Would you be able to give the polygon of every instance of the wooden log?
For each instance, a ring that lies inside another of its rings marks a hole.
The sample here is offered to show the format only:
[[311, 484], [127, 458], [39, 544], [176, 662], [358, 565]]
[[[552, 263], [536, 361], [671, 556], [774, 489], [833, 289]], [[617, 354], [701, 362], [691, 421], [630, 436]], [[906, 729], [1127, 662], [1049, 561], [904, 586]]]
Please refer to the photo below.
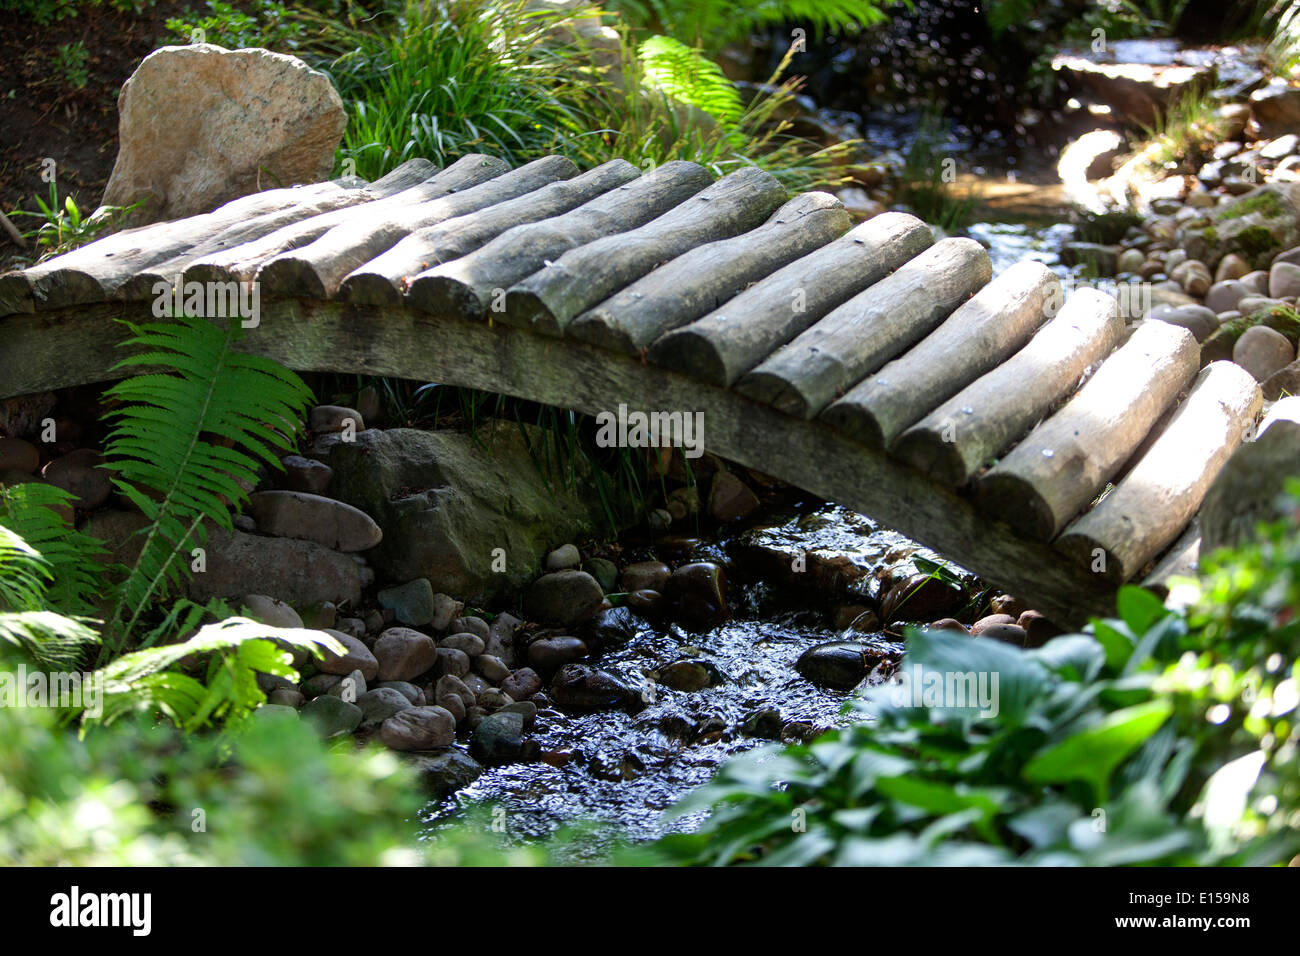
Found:
[[1159, 560], [1150, 574], [1141, 582], [1142, 586], [1157, 593], [1162, 599], [1168, 595], [1176, 577], [1196, 577], [1202, 540], [1199, 525], [1199, 519], [1193, 518], [1187, 529]]
[[1193, 335], [1183, 328], [1156, 321], [1142, 323], [1126, 343], [1117, 350], [1066, 405], [1043, 422], [974, 485], [981, 509], [1037, 541], [1054, 537], [1068, 521], [1096, 497], [1163, 412], [1197, 373], [1200, 353]]
[[902, 433], [892, 446], [893, 455], [935, 480], [950, 486], [964, 485], [991, 457], [997, 455], [1028, 430], [1076, 387], [1088, 367], [1102, 359], [1115, 346], [1125, 327], [1113, 297], [1086, 287], [1070, 295], [1056, 316], [1044, 325], [1025, 347], [1004, 363], [983, 376]]
[[822, 416], [827, 423], [871, 448], [887, 448], [905, 428], [917, 421], [936, 406], [997, 365], [1022, 346], [1047, 317], [1048, 309], [1061, 298], [1060, 284], [1050, 269], [1038, 262], [1026, 261], [1016, 264], [983, 288], [916, 346], [853, 388], [841, 399], [829, 406]]
[[867, 375], [918, 341], [981, 287], [992, 276], [988, 252], [976, 241], [964, 238], [944, 239], [888, 276], [833, 311], [744, 376], [735, 386], [741, 393], [797, 417], [809, 419]]
[[293, 223], [250, 242], [193, 260], [182, 273], [186, 282], [251, 280], [262, 263], [275, 256], [313, 241], [334, 227], [346, 224], [358, 225], [389, 212], [470, 188], [507, 171], [508, 167], [502, 160], [479, 154], [469, 154], [424, 181], [383, 198], [349, 207]]
[[560, 335], [575, 317], [661, 265], [701, 245], [734, 236], [761, 224], [787, 197], [786, 190], [770, 173], [756, 167], [747, 167], [726, 176], [654, 220], [628, 232], [602, 238], [566, 252], [558, 260], [518, 282], [507, 293], [503, 323], [519, 327], [532, 326], [548, 334]]
[[734, 299], [695, 322], [664, 335], [649, 348], [649, 361], [687, 374], [711, 384], [729, 386], [778, 348], [849, 299], [927, 249], [934, 242], [930, 228], [913, 216], [893, 212], [881, 214], [851, 230], [847, 235], [788, 265], [737, 295]]
[[1066, 529], [1055, 544], [1081, 566], [1107, 576], [1118, 585], [1134, 576], [1176, 539], [1200, 506], [1213, 479], [1242, 440], [1262, 406], [1262, 393], [1256, 380], [1244, 369], [1228, 361], [1213, 362], [1201, 371], [1188, 397], [1139, 463], [1098, 504]]
[[464, 190], [406, 207], [392, 207], [360, 222], [341, 224], [330, 229], [314, 241], [265, 261], [255, 275], [265, 295], [331, 298], [348, 274], [391, 247], [416, 229], [429, 226], [522, 196], [559, 179], [566, 179], [578, 173], [576, 165], [566, 157], [548, 156]]
[[616, 159], [570, 179], [552, 183], [511, 202], [493, 206], [416, 231], [400, 241], [391, 249], [350, 273], [340, 285], [339, 298], [352, 303], [400, 307], [407, 281], [431, 267], [467, 255], [514, 226], [543, 220], [571, 211], [595, 198], [637, 178], [639, 170], [626, 160]]
[[777, 210], [765, 224], [739, 236], [702, 245], [668, 262], [576, 318], [568, 330], [577, 338], [607, 348], [637, 355], [666, 331], [691, 322], [733, 298], [747, 286], [844, 234], [852, 223], [840, 200], [822, 191], [797, 196]]
[[506, 289], [519, 280], [559, 259], [565, 252], [607, 236], [638, 228], [709, 186], [710, 175], [701, 165], [673, 160], [562, 215], [513, 227], [470, 254], [423, 271], [409, 282], [406, 304], [432, 314], [486, 318], [491, 307], [494, 319], [504, 310]]
[[[0, 278], [0, 314], [108, 300], [142, 270], [199, 248], [218, 248], [221, 237], [233, 233], [260, 235], [301, 219], [367, 201], [408, 186], [437, 170], [428, 160], [411, 161], [370, 186], [353, 176], [331, 182], [271, 190], [238, 198], [211, 212], [175, 221], [151, 224], [119, 232], [26, 270]], [[176, 276], [175, 268], [167, 276]]]
[[[1081, 626], [1090, 615], [1114, 615], [1114, 590], [1106, 582], [1063, 559], [1051, 546], [1024, 540], [999, 523], [987, 521], [965, 497], [924, 478], [906, 466], [849, 440], [820, 422], [800, 421], [727, 390], [569, 338], [559, 339], [479, 321], [433, 316], [415, 311], [359, 308], [331, 300], [270, 299], [262, 304], [262, 321], [238, 345], [298, 370], [391, 376], [494, 391], [589, 414], [618, 408], [699, 410], [705, 414], [704, 445], [709, 451], [857, 510], [921, 542], [1041, 611], [1063, 627]], [[113, 367], [128, 351], [115, 346], [127, 335], [114, 316], [148, 320], [149, 307], [143, 304], [107, 305], [4, 319], [5, 349], [0, 349], [0, 397], [116, 377]]]

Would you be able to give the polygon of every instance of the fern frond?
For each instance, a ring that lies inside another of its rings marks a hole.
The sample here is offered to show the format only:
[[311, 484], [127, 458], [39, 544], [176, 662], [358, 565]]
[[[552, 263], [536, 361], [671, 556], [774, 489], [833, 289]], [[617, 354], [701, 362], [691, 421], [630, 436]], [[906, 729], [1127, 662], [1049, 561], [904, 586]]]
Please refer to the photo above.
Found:
[[734, 84], [717, 65], [701, 52], [667, 36], [651, 36], [639, 45], [638, 52], [646, 84], [678, 101], [699, 108], [725, 125], [734, 125], [743, 112], [741, 97]]
[[9, 528], [0, 524], [0, 607], [18, 610], [36, 610], [43, 607], [45, 592], [52, 577], [48, 562], [42, 556], [39, 551], [27, 543], [22, 536]]
[[137, 350], [116, 368], [163, 367], [167, 372], [150, 372], [123, 380], [105, 394], [123, 405], [109, 416], [115, 421], [106, 450], [109, 467], [116, 472], [115, 485], [149, 518], [140, 557], [124, 583], [108, 622], [111, 647], [119, 647], [131, 635], [144, 608], [179, 585], [187, 571], [188, 550], [203, 543], [203, 522], [228, 530], [232, 527], [231, 507], [238, 507], [248, 498], [245, 489], [256, 485], [260, 465], [279, 469], [279, 457], [292, 449], [300, 418], [313, 397], [297, 375], [265, 358], [233, 350], [241, 331], [235, 319], [221, 324], [200, 317], [178, 316], [170, 321], [137, 325], [126, 323], [132, 334], [124, 344]]
[[69, 670], [77, 666], [85, 648], [98, 642], [99, 636], [87, 621], [65, 616], [52, 611], [25, 611], [0, 613], [0, 640], [22, 649], [41, 666], [54, 670]]
[[[341, 643], [325, 632], [299, 628], [276, 628], [240, 616], [205, 625], [186, 642], [127, 653], [95, 672], [91, 679], [103, 681], [103, 705], [101, 714], [82, 714], [83, 727], [93, 723], [110, 723], [123, 715], [144, 709], [159, 711], [187, 731], [204, 726], [219, 718], [239, 719], [266, 700], [256, 681], [257, 672], [296, 678], [291, 654], [276, 645], [276, 641], [321, 656], [325, 649], [337, 654], [345, 653]], [[207, 684], [173, 669], [186, 658], [212, 654]]]
[[[85, 616], [94, 612], [95, 598], [103, 594], [103, 575], [111, 570], [99, 563], [107, 553], [102, 543], [93, 537], [73, 528], [63, 514], [71, 510], [74, 496], [60, 488], [42, 483], [29, 482], [0, 489], [0, 523], [18, 535], [40, 555], [48, 571], [48, 585], [41, 601], [25, 607], [35, 610], [48, 606], [70, 615]], [[3, 592], [3, 572], [0, 572], [0, 601], [17, 610], [21, 605], [6, 601]]]

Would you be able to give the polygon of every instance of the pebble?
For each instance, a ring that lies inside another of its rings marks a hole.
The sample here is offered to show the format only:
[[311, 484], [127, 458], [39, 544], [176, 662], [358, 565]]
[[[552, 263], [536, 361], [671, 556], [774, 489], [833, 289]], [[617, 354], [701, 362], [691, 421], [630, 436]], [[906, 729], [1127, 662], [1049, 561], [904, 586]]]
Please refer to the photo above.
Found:
[[476, 634], [463, 632], [447, 635], [438, 642], [440, 647], [457, 649], [465, 653], [468, 657], [473, 658], [483, 654], [485, 649], [485, 640]]
[[510, 675], [510, 670], [501, 659], [493, 655], [484, 654], [474, 659], [474, 666], [485, 679], [494, 684], [499, 684], [507, 679]]
[[345, 652], [342, 656], [334, 655], [327, 649], [319, 663], [320, 670], [328, 674], [343, 676], [359, 669], [366, 680], [375, 679], [379, 671], [379, 662], [367, 647], [358, 639], [336, 630], [328, 629], [326, 632], [337, 639], [345, 647]]
[[918, 573], [894, 584], [887, 592], [881, 603], [881, 619], [887, 624], [902, 621], [924, 622], [948, 616], [959, 611], [966, 601], [965, 593], [940, 579], [923, 573]]
[[971, 626], [970, 631], [971, 636], [978, 636], [989, 627], [997, 625], [1016, 624], [1016, 618], [1011, 615], [1003, 613], [993, 613], [978, 620]]
[[1261, 382], [1296, 360], [1296, 351], [1286, 337], [1275, 330], [1262, 325], [1256, 325], [1244, 331], [1233, 347], [1233, 361], [1248, 371], [1257, 381]]
[[288, 688], [278, 688], [268, 694], [267, 699], [268, 704], [287, 706], [295, 708], [301, 707], [305, 701], [304, 695], [299, 690]]
[[367, 692], [367, 683], [360, 670], [354, 670], [343, 677], [326, 692], [329, 696], [334, 696], [350, 702], [355, 702], [357, 698]]
[[371, 690], [391, 689], [400, 693], [413, 705], [423, 705], [426, 701], [424, 693], [414, 684], [403, 681], [387, 681], [374, 684]]
[[617, 566], [611, 561], [605, 558], [595, 557], [583, 563], [582, 569], [595, 578], [600, 585], [603, 592], [607, 594], [613, 592], [617, 586], [618, 572]]
[[463, 603], [443, 593], [436, 593], [433, 597], [433, 616], [427, 625], [432, 629], [439, 632], [446, 631], [452, 620], [460, 616], [464, 608]]
[[430, 670], [439, 659], [439, 647], [429, 636], [406, 627], [393, 627], [382, 632], [374, 644], [373, 653], [378, 663], [378, 679], [382, 681], [408, 681]]
[[470, 754], [477, 760], [486, 765], [497, 765], [514, 761], [522, 754], [523, 746], [524, 718], [522, 714], [502, 709], [483, 718], [475, 729], [470, 741]]
[[640, 695], [614, 674], [582, 664], [568, 664], [557, 672], [550, 685], [551, 695], [557, 704], [567, 709], [584, 710], [607, 709], [631, 705], [640, 702]]
[[694, 692], [709, 687], [718, 681], [718, 671], [704, 662], [696, 660], [679, 660], [660, 670], [660, 683], [675, 690], [686, 692]]
[[1170, 306], [1162, 304], [1153, 308], [1147, 315], [1148, 319], [1160, 321], [1187, 329], [1195, 336], [1198, 342], [1205, 341], [1219, 326], [1219, 320], [1214, 311], [1204, 306], [1196, 305]]
[[1249, 264], [1240, 256], [1234, 253], [1229, 253], [1222, 258], [1215, 272], [1215, 283], [1219, 282], [1242, 278], [1251, 272]]
[[621, 577], [621, 586], [625, 592], [649, 590], [662, 592], [667, 582], [671, 572], [667, 565], [658, 561], [644, 561], [630, 564], [624, 568]]
[[671, 574], [663, 592], [681, 618], [688, 623], [704, 626], [713, 626], [725, 622], [730, 615], [726, 597], [726, 578], [722, 567], [712, 562], [693, 562], [681, 566]]
[[1253, 292], [1242, 280], [1230, 280], [1214, 283], [1207, 292], [1204, 305], [1217, 314], [1236, 309], [1240, 300]]
[[333, 469], [320, 461], [298, 455], [289, 455], [281, 458], [281, 463], [284, 468], [282, 483], [286, 489], [318, 495], [324, 495], [332, 480]]
[[863, 681], [881, 664], [895, 665], [900, 657], [896, 652], [882, 646], [850, 641], [837, 641], [819, 644], [807, 649], [796, 661], [796, 670], [805, 678], [815, 684], [841, 690], [851, 690]]
[[663, 595], [659, 592], [648, 588], [631, 592], [627, 595], [626, 604], [628, 608], [647, 617], [656, 617], [665, 611]]
[[300, 628], [305, 625], [299, 614], [287, 603], [266, 595], [249, 594], [240, 599], [248, 617], [267, 625], [285, 628]]
[[478, 637], [486, 643], [491, 637], [491, 626], [483, 619], [475, 615], [455, 618], [448, 626], [448, 630], [452, 633], [468, 633]]
[[566, 570], [578, 569], [581, 564], [581, 556], [577, 547], [572, 544], [565, 544], [547, 554], [544, 563], [545, 571], [552, 572]]
[[326, 547], [345, 552], [364, 551], [377, 545], [382, 538], [382, 531], [371, 517], [353, 506], [319, 495], [296, 491], [261, 491], [250, 496], [249, 509], [261, 531], [275, 536], [314, 541]]
[[542, 689], [542, 680], [535, 670], [529, 667], [525, 667], [514, 671], [500, 684], [500, 690], [513, 701], [519, 701], [528, 699]]
[[390, 717], [401, 711], [413, 707], [413, 701], [392, 686], [372, 688], [356, 699], [356, 705], [361, 709], [363, 716], [358, 728], [363, 730], [378, 726]]
[[32, 444], [22, 439], [0, 437], [0, 471], [12, 470], [32, 474], [36, 472], [40, 464], [40, 457], [38, 449]]
[[455, 738], [455, 721], [451, 713], [441, 706], [408, 707], [384, 720], [380, 727], [380, 738], [391, 749], [402, 751], [422, 751], [451, 745]]
[[321, 736], [327, 738], [350, 733], [356, 730], [364, 716], [362, 709], [355, 704], [334, 696], [323, 695], [315, 698], [306, 704], [301, 711], [302, 717], [310, 722]]
[[709, 514], [716, 520], [727, 523], [741, 520], [754, 512], [760, 505], [758, 498], [748, 486], [731, 472], [720, 471], [713, 476], [708, 503]]
[[589, 653], [588, 645], [580, 639], [572, 636], [556, 636], [536, 640], [529, 645], [527, 655], [529, 665], [540, 672], [552, 672], [567, 664], [587, 657]]
[[336, 433], [344, 430], [351, 421], [356, 433], [362, 432], [365, 428], [364, 420], [360, 412], [343, 406], [329, 405], [321, 405], [311, 409], [309, 413], [309, 427], [314, 432], [324, 434]]
[[1269, 295], [1274, 298], [1284, 298], [1300, 295], [1300, 265], [1287, 262], [1274, 262], [1269, 271]]
[[439, 675], [450, 674], [456, 676], [463, 676], [469, 673], [471, 665], [471, 661], [468, 655], [456, 648], [446, 647], [438, 647], [436, 668]]
[[1025, 629], [1014, 623], [995, 623], [987, 626], [977, 635], [971, 635], [996, 640], [1022, 647], [1027, 646], [1027, 634]]
[[484, 768], [469, 755], [454, 746], [437, 753], [416, 755], [411, 758], [420, 785], [425, 792], [436, 799], [443, 799], [470, 784], [482, 774]]

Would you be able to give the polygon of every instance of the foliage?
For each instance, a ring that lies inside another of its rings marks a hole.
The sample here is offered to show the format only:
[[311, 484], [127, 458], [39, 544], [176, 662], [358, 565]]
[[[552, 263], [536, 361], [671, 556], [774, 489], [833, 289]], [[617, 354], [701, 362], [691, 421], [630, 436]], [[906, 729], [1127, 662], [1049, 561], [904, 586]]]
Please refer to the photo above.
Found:
[[1300, 853], [1300, 771], [1296, 760], [1300, 625], [1300, 540], [1293, 522], [1278, 522], [1254, 545], [1209, 559], [1199, 597], [1187, 611], [1169, 612], [1151, 593], [1131, 586], [1120, 591], [1118, 619], [1094, 622], [1091, 634], [1065, 635], [1031, 651], [943, 632], [911, 632], [905, 665], [943, 676], [981, 673], [998, 676], [997, 715], [988, 717], [956, 700], [918, 698], [911, 685], [871, 687], [854, 706], [873, 717], [804, 745], [755, 752], [727, 764], [715, 780], [683, 803], [676, 812], [714, 810], [699, 832], [665, 838], [662, 848], [680, 862], [791, 864], [1255, 865], [1285, 862]]
[[698, 0], [615, 0], [606, 6], [621, 14], [625, 21], [641, 30], [657, 28], [682, 41], [714, 51], [754, 33], [785, 24], [821, 32], [851, 33], [887, 20], [878, 0]]
[[972, 199], [954, 197], [950, 188], [951, 183], [945, 175], [945, 159], [943, 147], [949, 138], [949, 129], [938, 111], [927, 111], [920, 119], [913, 142], [907, 152], [900, 175], [901, 189], [900, 197], [920, 218], [948, 232], [959, 231], [969, 223], [973, 206]]
[[57, 48], [55, 56], [55, 69], [62, 74], [66, 83], [71, 86], [78, 89], [84, 88], [89, 80], [87, 65], [89, 54], [83, 42], [79, 40], [71, 43], [62, 44]]
[[122, 216], [134, 209], [136, 205], [126, 207], [106, 206], [92, 217], [83, 217], [79, 208], [71, 196], [66, 196], [60, 205], [57, 182], [49, 182], [49, 199], [48, 203], [39, 196], [33, 196], [39, 211], [17, 210], [10, 214], [14, 218], [40, 219], [41, 223], [36, 229], [23, 233], [24, 238], [34, 241], [39, 260], [62, 254], [96, 239], [106, 230], [110, 231], [114, 223]]
[[[97, 599], [102, 593], [102, 576], [107, 569], [102, 564], [106, 551], [98, 540], [72, 527], [67, 519], [75, 499], [70, 493], [52, 485], [34, 482], [26, 482], [0, 488], [0, 525], [20, 537], [38, 555], [48, 571], [40, 599], [27, 605], [30, 610], [37, 610], [46, 602], [70, 614], [87, 615], [93, 612]], [[0, 588], [4, 575], [0, 572]], [[0, 603], [5, 603], [1, 591]]]
[[78, 9], [105, 6], [121, 12], [139, 14], [155, 5], [156, 0], [12, 0], [7, 4], [18, 13], [30, 16], [37, 24], [44, 25], [78, 16]]
[[238, 506], [257, 483], [259, 466], [280, 468], [279, 457], [289, 450], [312, 394], [293, 373], [264, 358], [232, 349], [241, 331], [236, 318], [221, 324], [200, 317], [178, 316], [168, 323], [127, 324], [133, 335], [124, 344], [139, 350], [118, 364], [119, 370], [163, 365], [167, 372], [152, 372], [125, 379], [105, 394], [122, 405], [108, 416], [115, 424], [109, 435], [106, 455], [116, 488], [148, 518], [139, 558], [119, 590], [106, 622], [108, 649], [118, 651], [132, 634], [145, 609], [182, 579], [191, 547], [203, 544], [205, 521], [228, 531], [232, 526], [231, 505]]

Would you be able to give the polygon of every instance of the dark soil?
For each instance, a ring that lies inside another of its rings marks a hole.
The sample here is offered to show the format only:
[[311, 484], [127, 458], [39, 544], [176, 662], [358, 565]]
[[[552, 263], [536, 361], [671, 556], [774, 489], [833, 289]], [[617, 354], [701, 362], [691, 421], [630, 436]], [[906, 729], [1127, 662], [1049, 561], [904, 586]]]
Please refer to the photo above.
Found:
[[[0, 209], [11, 215], [15, 209], [38, 211], [35, 194], [48, 201], [49, 185], [41, 179], [42, 161], [47, 157], [55, 160], [60, 199], [70, 194], [85, 215], [98, 206], [115, 160], [118, 119], [116, 104], [119, 89], [148, 53], [169, 41], [164, 21], [200, 4], [162, 0], [137, 15], [102, 6], [79, 8], [76, 16], [45, 25], [35, 23], [26, 15], [0, 9]], [[85, 87], [77, 88], [57, 60], [60, 46], [80, 41], [87, 51]], [[0, 265], [18, 250], [0, 231]], [[40, 223], [24, 216], [14, 220], [19, 229], [26, 232]]]

